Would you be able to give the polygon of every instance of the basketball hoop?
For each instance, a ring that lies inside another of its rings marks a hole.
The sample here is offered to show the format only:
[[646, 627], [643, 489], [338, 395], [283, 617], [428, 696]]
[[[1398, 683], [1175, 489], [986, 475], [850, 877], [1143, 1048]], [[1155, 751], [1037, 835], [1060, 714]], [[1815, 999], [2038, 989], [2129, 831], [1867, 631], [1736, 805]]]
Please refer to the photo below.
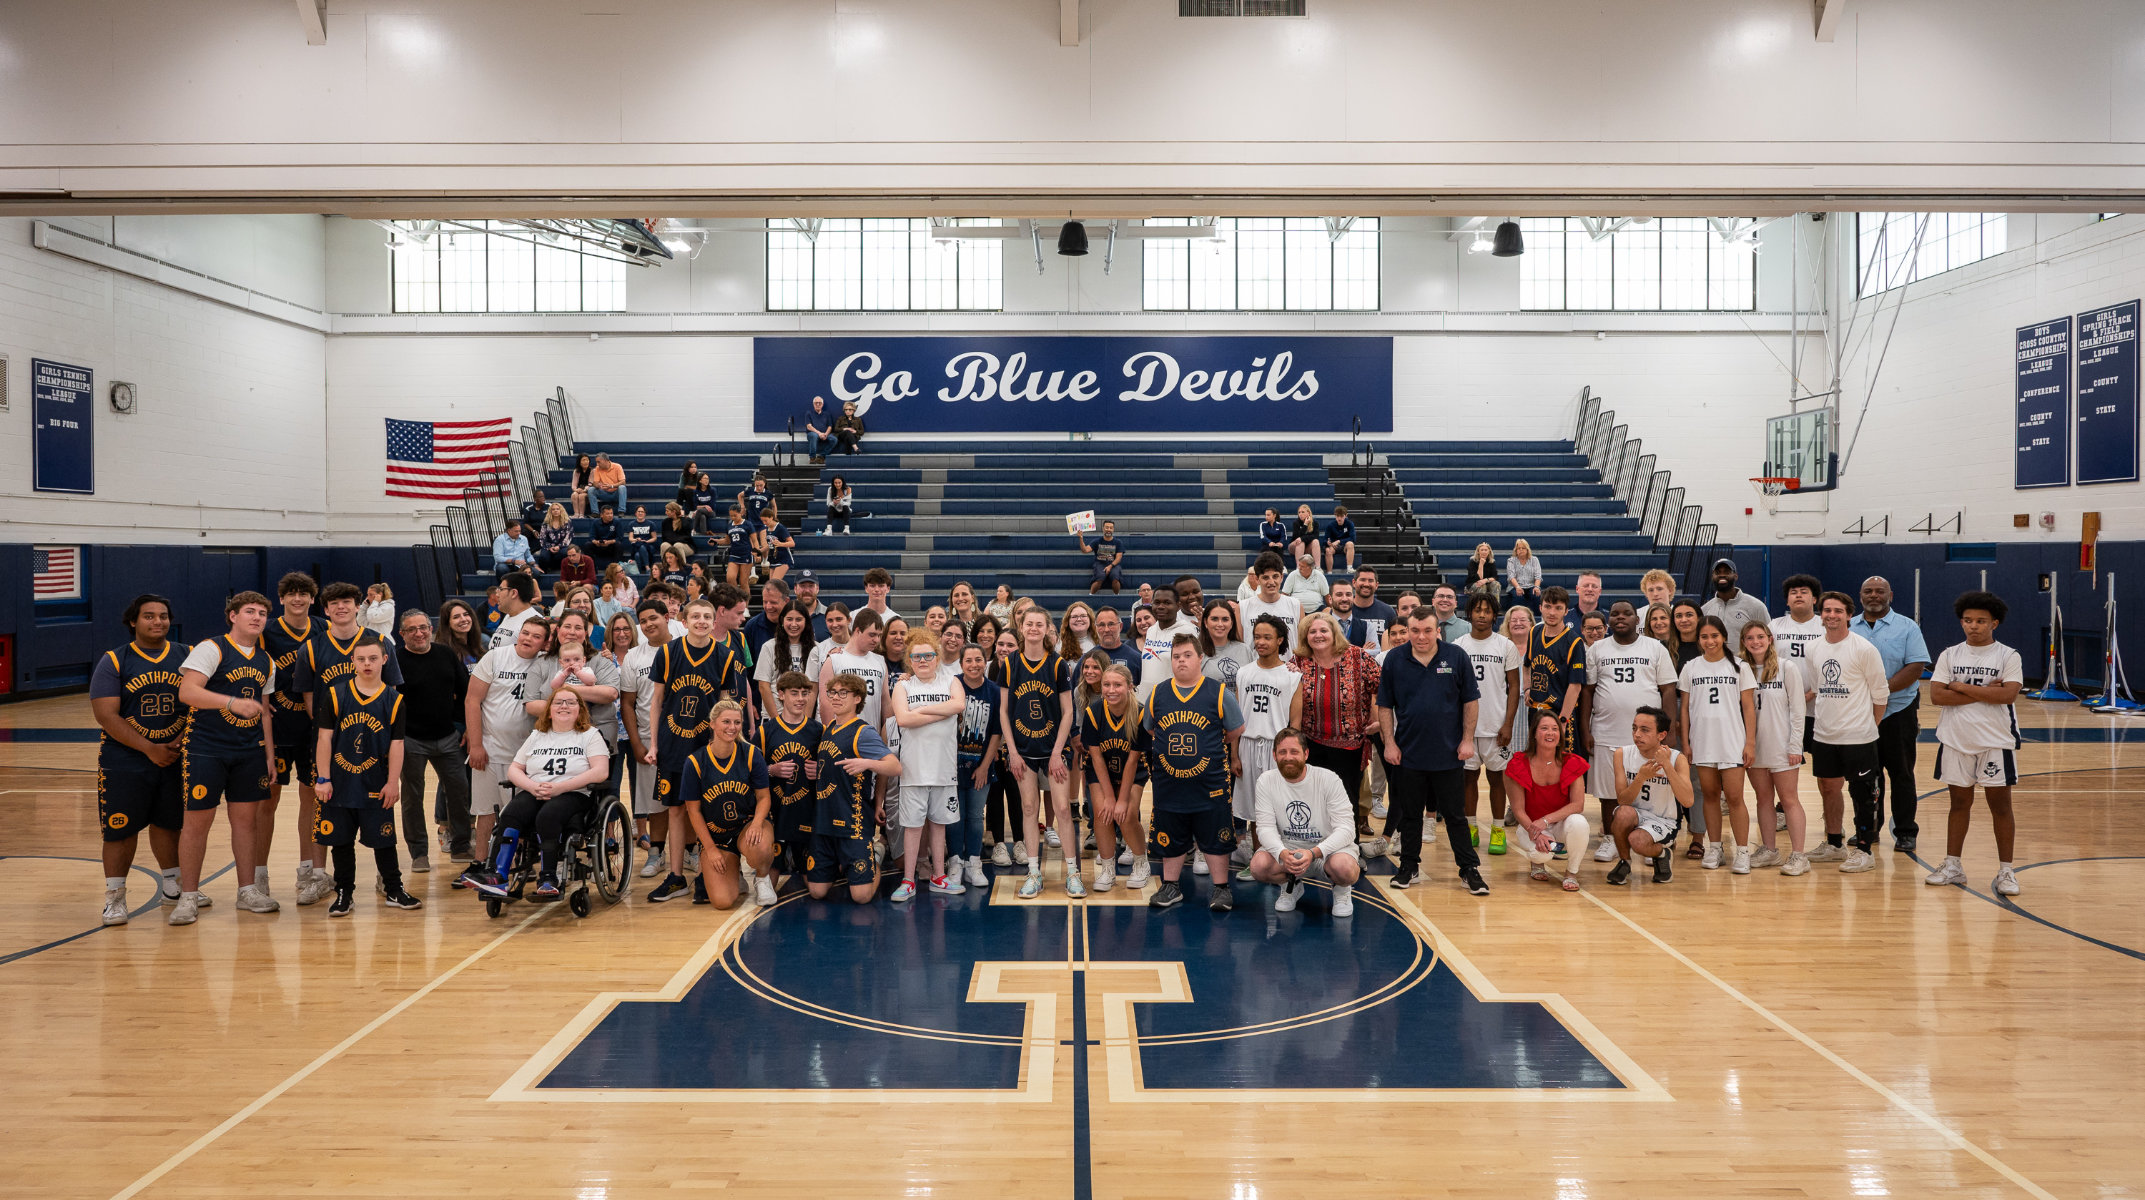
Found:
[[1802, 481], [1795, 477], [1775, 477], [1761, 476], [1749, 478], [1754, 490], [1762, 496], [1766, 511], [1770, 514], [1776, 513], [1778, 498], [1786, 493], [1799, 490]]

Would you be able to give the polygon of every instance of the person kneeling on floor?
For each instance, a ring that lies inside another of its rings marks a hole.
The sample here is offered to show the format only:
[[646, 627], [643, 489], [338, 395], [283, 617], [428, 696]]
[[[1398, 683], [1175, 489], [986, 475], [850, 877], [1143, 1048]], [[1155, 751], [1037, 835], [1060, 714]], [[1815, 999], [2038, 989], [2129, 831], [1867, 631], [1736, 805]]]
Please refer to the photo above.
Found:
[[1324, 880], [1332, 884], [1332, 915], [1346, 918], [1354, 913], [1353, 886], [1360, 876], [1354, 832], [1354, 806], [1335, 771], [1309, 765], [1307, 736], [1290, 726], [1277, 733], [1271, 745], [1275, 766], [1260, 774], [1256, 782], [1255, 818], [1259, 848], [1249, 867], [1255, 880], [1281, 885], [1274, 904], [1277, 913], [1295, 910], [1305, 879]]
[[1584, 785], [1588, 764], [1584, 757], [1569, 753], [1563, 739], [1564, 722], [1555, 712], [1541, 711], [1534, 713], [1528, 753], [1511, 763], [1504, 775], [1509, 810], [1519, 823], [1509, 844], [1531, 864], [1530, 877], [1537, 881], [1552, 881], [1549, 865], [1561, 849], [1566, 854], [1566, 871], [1561, 887], [1567, 891], [1578, 891], [1579, 850], [1590, 844]]
[[1612, 885], [1623, 886], [1630, 877], [1630, 857], [1634, 852], [1652, 859], [1654, 883], [1671, 881], [1671, 854], [1681, 814], [1693, 804], [1694, 794], [1686, 759], [1665, 743], [1670, 720], [1666, 711], [1656, 706], [1641, 706], [1635, 711], [1631, 729], [1633, 744], [1616, 750], [1619, 787], [1610, 826], [1619, 860], [1605, 880]]

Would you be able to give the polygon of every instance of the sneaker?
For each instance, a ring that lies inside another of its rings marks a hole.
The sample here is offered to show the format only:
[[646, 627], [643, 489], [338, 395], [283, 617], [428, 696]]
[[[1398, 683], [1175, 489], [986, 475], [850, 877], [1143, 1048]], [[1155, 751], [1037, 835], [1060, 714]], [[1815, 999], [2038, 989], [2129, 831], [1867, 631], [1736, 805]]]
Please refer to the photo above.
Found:
[[1136, 891], [1142, 890], [1150, 881], [1152, 877], [1151, 863], [1144, 856], [1133, 863], [1125, 884], [1129, 890]]
[[1783, 861], [1779, 852], [1776, 847], [1767, 846], [1759, 849], [1751, 854], [1749, 865], [1754, 868], [1764, 868], [1775, 867]]
[[126, 892], [123, 887], [115, 889], [108, 887], [105, 892], [105, 902], [101, 918], [102, 925], [108, 926], [124, 925], [129, 921], [130, 915], [126, 899]]
[[238, 908], [242, 911], [258, 913], [271, 913], [279, 911], [280, 905], [264, 888], [257, 885], [249, 885], [239, 889], [237, 902]]
[[1828, 842], [1821, 842], [1807, 852], [1806, 857], [1810, 863], [1840, 862], [1846, 858], [1846, 850], [1842, 847], [1833, 845]]
[[1925, 884], [1933, 886], [1963, 885], [1968, 881], [1958, 858], [1947, 857], [1939, 867], [1929, 873], [1924, 880]]
[[1233, 889], [1226, 881], [1210, 888], [1209, 908], [1211, 912], [1228, 912], [1234, 910]]
[[1125, 846], [1120, 849], [1115, 860], [1116, 866], [1129, 868], [1134, 865], [1135, 857], [1129, 846]]
[[1810, 861], [1805, 854], [1792, 851], [1781, 867], [1779, 873], [1785, 876], [1798, 876], [1806, 874], [1810, 871]]
[[1752, 855], [1748, 847], [1738, 847], [1734, 852], [1730, 866], [1731, 874], [1746, 875], [1750, 873], [1752, 866]]
[[1014, 841], [1011, 852], [1013, 861], [1010, 865], [1027, 866], [1031, 862], [1023, 841]]
[[1336, 918], [1352, 917], [1355, 910], [1353, 898], [1353, 885], [1338, 885], [1333, 888], [1331, 914]]
[[1149, 900], [1149, 907], [1157, 909], [1170, 909], [1184, 902], [1183, 891], [1177, 883], [1164, 881]]
[[479, 878], [483, 873], [481, 869], [472, 862], [450, 883], [451, 888], [459, 890], [466, 889], [476, 889], [479, 885]]
[[1775, 809], [1775, 832], [1783, 832], [1787, 831], [1788, 825], [1784, 809]]
[[685, 854], [684, 859], [685, 874], [692, 877], [700, 877], [700, 847], [695, 845], [689, 847]]
[[341, 918], [351, 915], [354, 903], [354, 888], [337, 888], [334, 892], [334, 899], [328, 910], [329, 918]]
[[1393, 889], [1404, 890], [1414, 884], [1420, 878], [1418, 868], [1411, 864], [1403, 864], [1388, 878], [1387, 885]]
[[1109, 862], [1098, 862], [1094, 869], [1092, 889], [1097, 894], [1109, 892], [1114, 887], [1115, 879], [1115, 869], [1113, 864]]
[[1385, 819], [1389, 814], [1387, 801], [1382, 797], [1374, 799], [1371, 814], [1374, 819]]
[[1629, 861], [1618, 861], [1604, 879], [1607, 884], [1613, 886], [1626, 886], [1631, 873]]
[[548, 902], [557, 900], [562, 896], [562, 891], [558, 882], [555, 878], [545, 876], [540, 878], [532, 894], [535, 900]]
[[1917, 847], [1917, 839], [1913, 837], [1901, 838], [1895, 838], [1894, 849], [1904, 853], [1913, 853]]
[[200, 891], [181, 893], [167, 919], [167, 924], [175, 926], [193, 924], [197, 921]]
[[1084, 851], [1093, 852], [1098, 848], [1097, 841], [1091, 825], [1082, 838], [1082, 847]]
[[1045, 830], [1043, 835], [1044, 841], [1051, 850], [1061, 849], [1061, 841], [1057, 831], [1054, 827]]
[[670, 901], [690, 892], [689, 884], [683, 876], [678, 874], [669, 874], [664, 881], [649, 893], [649, 901], [657, 903]]
[[1273, 910], [1282, 913], [1295, 911], [1302, 890], [1294, 878], [1286, 879], [1275, 899]]
[[1666, 884], [1672, 880], [1672, 865], [1673, 857], [1672, 853], [1665, 852], [1654, 857], [1652, 861], [1652, 881], [1656, 884]]
[[1387, 838], [1380, 836], [1374, 836], [1362, 841], [1358, 846], [1362, 857], [1369, 858], [1386, 856], [1390, 851], [1390, 844]]
[[1992, 883], [1992, 888], [1997, 894], [2007, 896], [2015, 896], [2021, 893], [2021, 889], [2014, 872], [2010, 867], [2004, 867], [1999, 869]]
[[1204, 854], [1195, 851], [1193, 855], [1192, 870], [1194, 875], [1204, 877], [1210, 875], [1210, 869]]
[[707, 890], [705, 877], [696, 875], [692, 880], [691, 895], [692, 904], [698, 906], [707, 905], [711, 903]]
[[296, 895], [297, 903], [302, 906], [308, 906], [330, 897], [335, 891], [332, 876], [325, 873], [316, 873], [308, 876], [299, 883]]
[[395, 888], [388, 890], [384, 895], [384, 901], [389, 907], [406, 910], [422, 909], [423, 905], [422, 900], [409, 893], [404, 887], [398, 884]]
[[1087, 895], [1087, 889], [1081, 878], [1077, 863], [1067, 863], [1064, 886], [1067, 897], [1076, 899], [1083, 898]]
[[1480, 830], [1479, 825], [1471, 821], [1469, 824], [1469, 833], [1470, 845], [1476, 847], [1480, 847]]
[[1500, 825], [1492, 829], [1488, 851], [1490, 855], [1503, 856], [1508, 852], [1507, 835], [1504, 828]]
[[1502, 825], [1506, 828], [1513, 828], [1517, 827], [1517, 819], [1515, 814], [1509, 812], [1502, 820]]
[[1018, 892], [1019, 898], [1028, 899], [1039, 896], [1043, 883], [1043, 878], [1039, 868], [1028, 871], [1019, 888]]
[[1013, 865], [1009, 849], [1007, 843], [1001, 841], [995, 845], [991, 853], [992, 864], [1000, 868], [1006, 868]]
[[662, 870], [664, 865], [664, 851], [662, 847], [651, 846], [648, 850], [645, 860], [638, 873], [640, 878], [652, 878]]
[[1469, 892], [1476, 896], [1484, 896], [1489, 894], [1489, 888], [1477, 869], [1470, 867], [1460, 872], [1460, 877]]
[[411, 870], [415, 873], [428, 873], [432, 870], [429, 855], [413, 855], [411, 862]]
[[983, 869], [981, 856], [974, 856], [966, 859], [965, 872], [965, 885], [972, 887], [983, 887], [988, 885], [988, 878]]
[[913, 899], [917, 890], [913, 881], [904, 879], [891, 894], [890, 900], [895, 903], [905, 903]]
[[1875, 863], [1874, 858], [1865, 850], [1857, 848], [1847, 855], [1839, 869], [1841, 873], [1863, 873], [1874, 869]]
[[754, 893], [755, 903], [760, 907], [772, 907], [779, 901], [773, 882], [769, 877], [762, 875], [756, 881], [754, 885]]
[[1598, 838], [1593, 855], [1593, 860], [1599, 863], [1606, 863], [1616, 861], [1617, 857], [1613, 836], [1603, 835]]
[[1708, 841], [1705, 845], [1701, 862], [1703, 869], [1710, 870], [1719, 869], [1722, 865], [1722, 847], [1720, 843]]
[[474, 861], [474, 853], [468, 846], [454, 847], [449, 853], [450, 861], [457, 863], [468, 863]]
[[928, 883], [928, 889], [934, 893], [952, 895], [964, 894], [966, 890], [957, 872], [950, 874], [942, 874], [931, 877]]

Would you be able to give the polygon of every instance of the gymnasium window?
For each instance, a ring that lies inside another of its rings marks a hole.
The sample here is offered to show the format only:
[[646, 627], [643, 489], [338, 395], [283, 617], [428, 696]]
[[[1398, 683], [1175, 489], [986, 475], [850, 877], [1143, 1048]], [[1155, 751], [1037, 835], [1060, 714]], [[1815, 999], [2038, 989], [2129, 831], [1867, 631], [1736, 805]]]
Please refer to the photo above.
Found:
[[824, 219], [812, 233], [787, 217], [767, 222], [767, 308], [778, 311], [994, 311], [1002, 309], [1005, 242], [998, 240], [933, 240], [929, 218]]
[[584, 252], [570, 238], [548, 243], [527, 229], [504, 222], [483, 222], [484, 230], [443, 228], [421, 236], [417, 222], [395, 222], [402, 238], [391, 246], [394, 312], [607, 312], [624, 310], [626, 262]]
[[1857, 296], [1867, 296], [1985, 259], [2006, 250], [2006, 219], [2003, 213], [1863, 213], [1857, 214]]
[[1522, 310], [1751, 311], [1756, 307], [1756, 255], [1749, 241], [1723, 242], [1706, 218], [1660, 218], [1641, 224], [1631, 224], [1596, 239], [1578, 218], [1531, 218], [1520, 221], [1526, 250], [1520, 258]]
[[[1220, 218], [1215, 221], [1217, 239], [1142, 239], [1144, 307], [1149, 311], [1376, 311], [1380, 303], [1380, 231], [1378, 218], [1357, 217], [1341, 223], [1315, 218]], [[1193, 224], [1190, 219], [1148, 219], [1148, 226]], [[1090, 239], [1105, 235], [1090, 227]]]

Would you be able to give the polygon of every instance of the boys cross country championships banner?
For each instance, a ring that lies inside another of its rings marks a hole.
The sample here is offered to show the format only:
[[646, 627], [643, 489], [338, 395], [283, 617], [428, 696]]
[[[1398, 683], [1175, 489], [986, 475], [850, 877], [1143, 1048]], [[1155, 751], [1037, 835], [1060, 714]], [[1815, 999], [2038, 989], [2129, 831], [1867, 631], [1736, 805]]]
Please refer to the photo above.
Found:
[[1358, 417], [1365, 432], [1387, 432], [1392, 427], [1392, 338], [1369, 336], [1109, 336], [786, 338], [754, 338], [754, 407], [756, 432], [780, 433], [793, 421], [802, 436], [813, 396], [824, 396], [829, 420], [854, 401], [869, 434], [1015, 432], [1348, 433]]

